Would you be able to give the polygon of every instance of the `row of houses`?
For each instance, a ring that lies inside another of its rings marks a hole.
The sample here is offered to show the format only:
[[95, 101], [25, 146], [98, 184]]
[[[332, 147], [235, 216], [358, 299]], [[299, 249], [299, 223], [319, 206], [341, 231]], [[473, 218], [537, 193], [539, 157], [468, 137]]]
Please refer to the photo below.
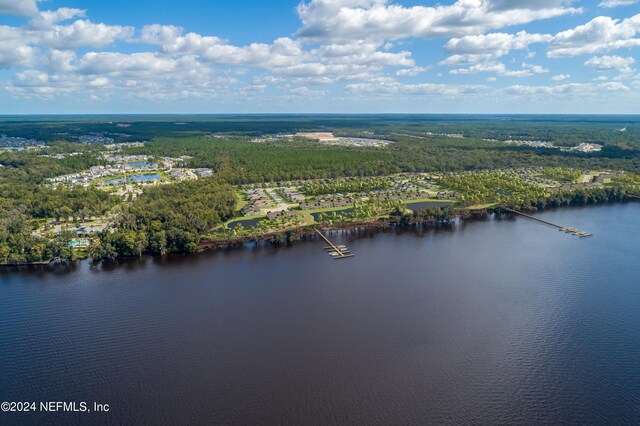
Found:
[[454, 199], [458, 198], [458, 195], [454, 192], [444, 191], [442, 191], [437, 193], [437, 198], [440, 199]]
[[244, 192], [249, 202], [249, 204], [241, 209], [241, 212], [246, 216], [251, 216], [260, 215], [262, 210], [268, 208], [273, 207], [274, 203], [272, 199], [268, 196], [264, 190], [260, 189], [251, 189]]
[[301, 214], [297, 211], [291, 210], [281, 210], [283, 211], [271, 212], [272, 211], [267, 212], [267, 219], [272, 220], [284, 218], [295, 217], [300, 215]]
[[287, 198], [293, 202], [303, 202], [305, 201], [305, 197], [298, 189], [290, 187], [288, 188], [283, 188], [279, 188], [282, 192]]
[[60, 176], [48, 179], [49, 183], [68, 183], [75, 186], [87, 186], [92, 182], [97, 179], [109, 177], [115, 175], [130, 173], [138, 171], [142, 171], [157, 170], [157, 165], [151, 165], [143, 167], [138, 167], [127, 164], [113, 164], [115, 165], [103, 166], [93, 166], [88, 171], [65, 175]]
[[309, 210], [325, 208], [336, 207], [344, 207], [353, 205], [355, 200], [351, 197], [335, 200], [325, 200], [309, 201], [300, 203], [300, 208], [303, 210]]

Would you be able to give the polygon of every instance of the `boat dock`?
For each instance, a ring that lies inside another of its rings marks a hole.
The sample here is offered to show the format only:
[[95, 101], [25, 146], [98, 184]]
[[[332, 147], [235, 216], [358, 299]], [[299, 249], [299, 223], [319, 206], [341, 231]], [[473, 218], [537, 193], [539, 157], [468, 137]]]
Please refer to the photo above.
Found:
[[526, 214], [509, 208], [502, 207], [502, 209], [515, 214], [520, 215], [525, 217], [545, 224], [559, 229], [560, 231], [578, 236], [581, 238], [591, 237], [593, 234], [588, 233], [577, 229], [572, 227], [568, 227], [552, 223]]
[[316, 228], [314, 228], [315, 232], [330, 246], [324, 247], [324, 248], [333, 259], [342, 259], [352, 257], [354, 256], [348, 249], [345, 245], [335, 245], [327, 238]]

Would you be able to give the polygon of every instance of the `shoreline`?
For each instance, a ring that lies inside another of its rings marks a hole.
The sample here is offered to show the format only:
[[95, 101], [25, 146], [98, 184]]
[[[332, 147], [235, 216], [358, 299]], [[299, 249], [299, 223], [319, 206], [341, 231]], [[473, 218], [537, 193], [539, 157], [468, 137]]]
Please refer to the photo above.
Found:
[[[309, 237], [316, 238], [315, 228], [322, 232], [369, 230], [386, 230], [396, 228], [407, 229], [419, 226], [435, 227], [450, 225], [454, 220], [473, 221], [494, 214], [500, 217], [505, 216], [516, 216], [516, 214], [506, 211], [501, 207], [491, 207], [482, 209], [468, 210], [459, 209], [455, 212], [455, 216], [450, 220], [437, 222], [431, 221], [410, 221], [406, 223], [402, 223], [389, 217], [349, 223], [329, 225], [307, 225], [287, 230], [269, 232], [261, 235], [247, 236], [221, 240], [211, 239], [203, 239], [198, 245], [196, 253], [212, 251], [237, 247], [247, 243], [270, 242], [274, 244], [279, 244], [301, 240]], [[591, 207], [607, 205], [632, 203], [640, 200], [636, 197], [629, 197], [622, 200], [618, 200], [601, 203], [573, 204], [547, 207], [527, 212], [527, 214], [531, 214], [568, 208]]]
[[[420, 227], [434, 228], [450, 226], [456, 221], [480, 221], [484, 218], [493, 215], [500, 218], [504, 216], [516, 216], [515, 214], [504, 211], [499, 207], [471, 211], [465, 210], [457, 211], [455, 217], [447, 221], [416, 221], [412, 220], [403, 223], [392, 217], [340, 224], [328, 225], [307, 225], [286, 230], [274, 231], [259, 235], [239, 237], [231, 239], [218, 240], [214, 239], [202, 239], [193, 253], [171, 253], [167, 255], [192, 255], [202, 253], [234, 249], [241, 247], [248, 243], [268, 243], [274, 245], [288, 244], [297, 241], [318, 239], [315, 228], [324, 233], [343, 232], [357, 232], [375, 230], [385, 231], [393, 229], [408, 230]], [[51, 270], [55, 266], [63, 264], [72, 265], [77, 261], [86, 260], [96, 265], [104, 262], [93, 262], [86, 256], [73, 261], [65, 259], [17, 264], [10, 264], [0, 263], [0, 269], [9, 270], [28, 268], [36, 268], [42, 270]], [[564, 205], [544, 208], [528, 213], [534, 213], [569, 208], [593, 207], [620, 204], [628, 204], [640, 200], [636, 198], [628, 198], [624, 200], [600, 203]], [[120, 256], [108, 262], [135, 258], [135, 256]], [[153, 256], [146, 253], [142, 256]]]

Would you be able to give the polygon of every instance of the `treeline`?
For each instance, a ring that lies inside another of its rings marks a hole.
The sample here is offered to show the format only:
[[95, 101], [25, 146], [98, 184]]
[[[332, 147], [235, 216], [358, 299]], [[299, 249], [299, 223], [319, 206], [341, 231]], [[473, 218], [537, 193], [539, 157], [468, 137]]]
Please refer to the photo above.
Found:
[[[333, 131], [340, 134], [358, 134], [365, 130], [378, 134], [403, 133], [422, 134], [426, 132], [463, 134], [467, 137], [477, 139], [491, 138], [500, 140], [515, 139], [552, 141], [566, 146], [576, 145], [582, 142], [594, 142], [609, 146], [640, 147], [640, 120], [633, 116], [570, 116], [458, 115], [414, 114], [392, 115], [381, 114], [373, 116], [320, 115], [218, 116], [148, 116], [144, 117], [124, 116], [66, 117], [62, 119], [39, 118], [7, 119], [0, 123], [0, 134], [33, 138], [49, 141], [94, 133], [107, 135], [119, 141], [132, 140], [150, 140], [160, 136], [178, 138], [214, 133], [259, 136], [266, 134], [293, 133], [300, 131]], [[117, 128], [117, 123], [131, 124], [125, 129]]]
[[411, 217], [415, 222], [424, 222], [433, 223], [448, 222], [452, 220], [456, 217], [456, 213], [454, 209], [449, 206], [444, 206], [446, 207], [421, 209], [414, 211]]
[[54, 258], [59, 257], [65, 259], [73, 259], [73, 253], [68, 245], [68, 241], [73, 237], [71, 234], [63, 232], [53, 239], [42, 238], [33, 234], [33, 228], [29, 221], [27, 216], [17, 211], [4, 211], [0, 218], [0, 263], [5, 264], [21, 264], [45, 261], [46, 262]]
[[526, 182], [518, 175], [514, 173], [493, 171], [495, 172], [480, 172], [444, 175], [438, 181], [438, 185], [456, 191], [461, 202], [468, 206], [472, 205], [497, 203], [518, 204], [523, 200], [537, 199], [545, 196], [546, 190], [542, 186]]
[[0, 201], [0, 263], [18, 264], [43, 261], [47, 261], [55, 257], [72, 258], [73, 254], [67, 244], [73, 236], [64, 232], [53, 239], [45, 238], [33, 232], [38, 228], [37, 220], [45, 218], [78, 218], [103, 215], [120, 201], [117, 198], [97, 189], [55, 189], [44, 184], [46, 178], [58, 175], [77, 172], [101, 163], [89, 155], [78, 155], [61, 160], [44, 157], [32, 152], [12, 152], [0, 154]]
[[283, 142], [251, 143], [244, 139], [230, 140], [203, 138], [175, 139], [159, 138], [148, 144], [143, 148], [133, 148], [125, 151], [131, 154], [146, 154], [175, 157], [185, 155], [193, 157], [187, 164], [192, 167], [208, 167], [218, 171], [223, 167], [228, 167], [226, 176], [232, 184], [239, 184], [293, 180], [334, 178], [346, 176], [373, 176], [397, 172], [402, 169], [394, 163], [392, 153], [384, 149], [347, 148], [328, 146], [310, 142]]
[[545, 168], [542, 173], [542, 177], [553, 180], [574, 183], [578, 181], [578, 180], [583, 174], [581, 171], [577, 170], [561, 168]]
[[385, 148], [378, 149], [329, 146], [311, 142], [302, 143], [291, 141], [256, 143], [247, 142], [246, 138], [227, 140], [204, 138], [159, 138], [141, 148], [134, 148], [124, 151], [131, 154], [146, 154], [175, 157], [185, 155], [193, 157], [187, 164], [192, 167], [209, 167], [219, 171], [225, 168], [230, 183], [237, 184], [348, 177], [367, 177], [387, 175], [402, 172], [452, 172], [534, 167], [577, 169], [619, 169], [640, 172], [640, 151], [624, 150], [614, 147], [605, 149], [601, 154], [577, 155], [556, 150], [522, 147], [469, 139], [432, 138], [424, 139], [396, 135], [391, 138], [397, 142]]
[[370, 179], [357, 179], [341, 180], [317, 182], [311, 182], [304, 185], [302, 189], [305, 194], [312, 196], [325, 194], [344, 193], [350, 193], [377, 190], [383, 190], [391, 188], [392, 184], [388, 179], [380, 178], [374, 178]]
[[150, 188], [134, 201], [123, 206], [114, 224], [115, 232], [104, 232], [98, 241], [90, 247], [89, 254], [95, 261], [120, 255], [129, 256], [145, 253], [164, 254], [171, 252], [194, 252], [200, 240], [200, 236], [234, 215], [237, 201], [235, 190], [228, 184], [215, 178], [209, 178], [193, 181], [185, 181], [170, 185], [164, 185]]
[[[622, 201], [628, 198], [629, 193], [623, 187], [590, 187], [578, 189], [561, 191], [548, 193], [541, 197], [528, 199], [521, 198], [516, 202], [507, 203], [500, 206], [523, 211], [530, 211], [541, 210], [550, 207], [555, 207], [575, 205], [579, 205], [598, 204], [617, 201]], [[495, 209], [500, 211], [499, 207]]]

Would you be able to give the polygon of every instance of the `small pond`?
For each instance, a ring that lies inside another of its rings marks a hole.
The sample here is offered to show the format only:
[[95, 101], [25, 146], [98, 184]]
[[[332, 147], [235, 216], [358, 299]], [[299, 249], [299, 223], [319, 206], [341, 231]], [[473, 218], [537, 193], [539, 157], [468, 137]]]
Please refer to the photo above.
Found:
[[145, 174], [141, 175], [128, 176], [123, 178], [116, 178], [105, 181], [106, 186], [107, 185], [122, 184], [126, 182], [146, 182], [157, 181], [161, 180], [160, 175], [156, 174]]

